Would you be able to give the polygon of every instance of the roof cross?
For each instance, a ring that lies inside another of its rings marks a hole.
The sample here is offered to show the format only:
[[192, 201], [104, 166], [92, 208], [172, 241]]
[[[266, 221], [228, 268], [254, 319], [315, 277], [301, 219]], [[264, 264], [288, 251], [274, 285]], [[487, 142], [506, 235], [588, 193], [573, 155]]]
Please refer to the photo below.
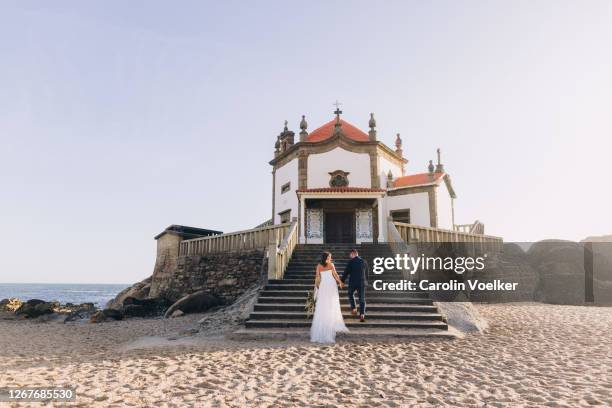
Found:
[[336, 116], [336, 120], [338, 125], [340, 122], [340, 114], [344, 113], [338, 108], [343, 104], [336, 100], [337, 101], [333, 104], [336, 108], [336, 111], [335, 109], [334, 113]]

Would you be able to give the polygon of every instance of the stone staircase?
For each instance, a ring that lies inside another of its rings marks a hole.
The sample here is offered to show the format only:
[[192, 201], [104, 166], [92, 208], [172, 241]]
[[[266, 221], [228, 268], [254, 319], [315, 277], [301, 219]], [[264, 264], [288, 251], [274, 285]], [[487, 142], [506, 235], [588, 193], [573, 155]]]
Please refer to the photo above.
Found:
[[[309, 330], [312, 320], [308, 318], [304, 308], [308, 292], [314, 288], [315, 268], [322, 252], [326, 250], [331, 252], [340, 277], [348, 261], [350, 248], [356, 247], [361, 255], [371, 266], [373, 258], [393, 256], [390, 246], [386, 244], [340, 244], [318, 245], [309, 244], [296, 247], [283, 279], [277, 280], [270, 280], [261, 293], [253, 310], [245, 324], [242, 334], [297, 332], [305, 335]], [[366, 290], [366, 321], [362, 323], [356, 316], [351, 315], [346, 289], [340, 290], [340, 300], [345, 322], [352, 335], [375, 334], [389, 335], [426, 336], [438, 335], [443, 337], [449, 335], [447, 324], [426, 292], [375, 291], [371, 285], [374, 280], [397, 281], [403, 279], [399, 271], [391, 270], [379, 275], [370, 274], [368, 278], [369, 284]]]

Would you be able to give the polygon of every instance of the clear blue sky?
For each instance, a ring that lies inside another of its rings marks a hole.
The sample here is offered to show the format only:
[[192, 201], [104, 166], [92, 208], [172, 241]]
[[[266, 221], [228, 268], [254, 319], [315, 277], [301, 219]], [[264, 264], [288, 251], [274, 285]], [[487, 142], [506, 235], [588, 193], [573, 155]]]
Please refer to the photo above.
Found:
[[489, 232], [517, 242], [547, 238], [581, 239], [588, 235], [612, 233], [610, 174], [612, 143], [612, 1], [508, 1], [288, 2], [10, 1], [0, 2], [0, 226], [0, 282], [132, 282], [150, 275], [154, 264], [154, 235], [171, 223], [231, 231], [254, 226], [270, 217], [272, 147], [285, 119], [295, 131], [301, 115], [306, 113], [311, 129], [332, 118], [333, 100], [342, 100], [345, 119], [367, 130], [369, 111], [376, 114], [380, 139], [392, 145], [396, 131], [402, 134], [409, 172], [423, 172], [439, 146], [458, 195], [457, 221], [465, 224], [480, 218]]

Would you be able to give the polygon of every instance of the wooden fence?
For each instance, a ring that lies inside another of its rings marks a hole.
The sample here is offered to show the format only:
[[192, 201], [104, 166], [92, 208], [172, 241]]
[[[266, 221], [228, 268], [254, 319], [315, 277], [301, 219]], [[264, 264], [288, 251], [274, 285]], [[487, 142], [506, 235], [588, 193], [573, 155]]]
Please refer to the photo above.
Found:
[[280, 244], [291, 225], [289, 224], [280, 224], [271, 226], [217, 235], [198, 238], [182, 241], [179, 248], [179, 256], [188, 255], [200, 255], [212, 253], [229, 252], [238, 252], [256, 249], [266, 249], [272, 241]]
[[499, 237], [481, 234], [477, 234], [436, 228], [426, 227], [397, 222], [393, 222], [398, 232], [405, 244], [422, 243], [458, 242], [473, 244], [476, 247], [485, 247], [497, 250], [501, 250], [503, 243], [503, 239]]

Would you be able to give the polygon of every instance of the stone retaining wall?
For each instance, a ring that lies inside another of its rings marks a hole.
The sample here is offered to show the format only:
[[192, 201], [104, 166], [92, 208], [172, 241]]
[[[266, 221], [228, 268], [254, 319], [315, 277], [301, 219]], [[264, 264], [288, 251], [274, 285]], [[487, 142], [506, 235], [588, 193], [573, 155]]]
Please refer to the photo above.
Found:
[[262, 277], [262, 268], [267, 268], [264, 250], [253, 250], [248, 252], [236, 253], [223, 253], [203, 255], [185, 256], [177, 257], [173, 270], [159, 268], [161, 273], [154, 274], [150, 297], [164, 297], [174, 301], [187, 294], [203, 290], [222, 298], [227, 302], [232, 302], [249, 288], [255, 284], [260, 282]]

